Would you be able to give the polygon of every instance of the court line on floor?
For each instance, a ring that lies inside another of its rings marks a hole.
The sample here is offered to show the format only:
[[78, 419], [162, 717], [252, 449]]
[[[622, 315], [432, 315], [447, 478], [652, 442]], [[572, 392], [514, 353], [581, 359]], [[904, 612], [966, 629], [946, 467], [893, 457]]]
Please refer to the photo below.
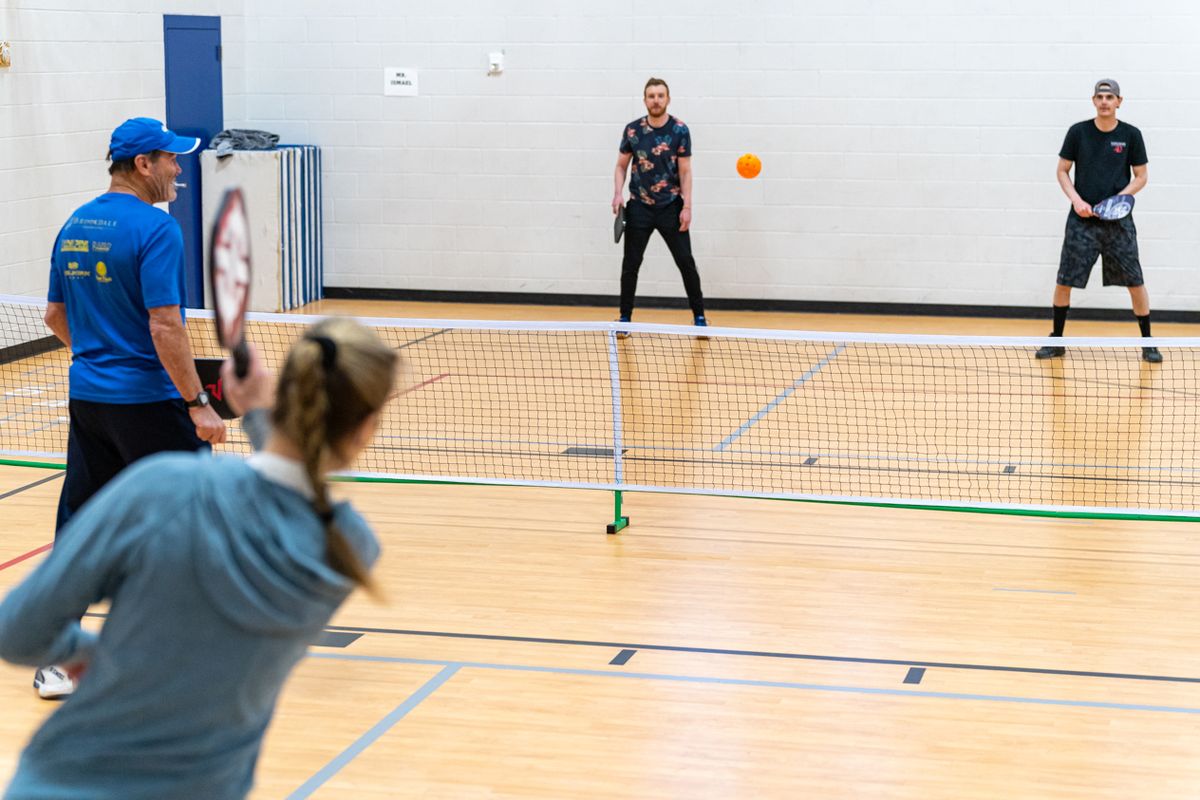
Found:
[[[1157, 472], [1200, 473], [1200, 467], [1109, 464], [1078, 462], [1031, 461], [1008, 458], [987, 459], [949, 456], [932, 457], [920, 456], [896, 456], [874, 453], [781, 450], [727, 449], [725, 455], [801, 459], [852, 460], [908, 463], [1013, 467], [1100, 469], [1109, 470]], [[549, 441], [530, 439], [426, 436], [378, 434], [376, 441], [406, 441], [414, 444], [399, 444], [377, 445], [375, 449], [400, 451], [435, 452], [483, 454], [491, 451], [477, 450], [465, 451], [442, 446], [420, 447], [420, 443], [440, 443], [445, 442], [480, 446], [495, 445], [535, 447], [611, 449], [611, 442]], [[655, 457], [665, 462], [729, 464], [727, 460], [715, 461], [710, 458], [698, 459], [693, 454], [709, 454], [713, 449], [706, 447], [670, 447], [655, 445], [642, 445], [625, 442], [623, 447], [632, 453], [681, 454], [675, 456], [661, 455]], [[550, 453], [524, 453], [531, 456], [546, 457], [564, 455], [561, 451]], [[521, 454], [519, 450], [495, 451], [501, 455]], [[769, 462], [762, 462], [767, 465], [780, 466]]]
[[[436, 675], [288, 796], [286, 800], [305, 800], [371, 746], [438, 689], [463, 669], [473, 669], [512, 672], [758, 688], [768, 688], [843, 694], [1021, 704], [1126, 711], [1187, 714], [1200, 714], [1200, 708], [1021, 696], [946, 692], [861, 686], [820, 684], [658, 673], [631, 672], [532, 665], [310, 652], [306, 656], [315, 659], [369, 663], [433, 666], [443, 667]], [[904, 682], [911, 685], [919, 684], [924, 670], [917, 674], [914, 668]]]
[[442, 373], [415, 385], [397, 392], [395, 396], [402, 396], [418, 390], [450, 376], [450, 373]]
[[771, 401], [738, 427], [735, 431], [731, 433], [712, 449], [717, 452], [723, 451], [802, 386], [810, 380], [845, 349], [847, 345], [839, 344], [830, 351], [817, 363], [796, 380], [791, 386], [780, 393]]
[[484, 634], [342, 626], [330, 626], [326, 630], [361, 633], [373, 633], [389, 635], [573, 646], [625, 650], [646, 650], [791, 660], [801, 660], [836, 663], [880, 665], [1047, 675], [1142, 681], [1200, 684], [1200, 678], [1129, 673], [1121, 673], [1045, 668], [928, 661], [917, 659], [893, 659], [745, 650], [677, 645], [663, 645], [549, 638], [494, 634]]
[[615, 678], [670, 682], [787, 689], [849, 694], [946, 699], [1116, 710], [1193, 714], [1200, 714], [1200, 708], [1022, 696], [927, 691], [846, 685], [805, 683], [660, 673], [651, 673], [482, 662], [310, 652], [307, 657], [331, 660], [453, 667], [457, 669], [475, 669], [590, 677]]
[[[660, 464], [675, 464], [722, 467], [726, 466], [767, 468], [844, 473], [869, 473], [899, 475], [937, 475], [997, 478], [1013, 481], [1063, 481], [1094, 482], [1113, 485], [1200, 486], [1200, 480], [1171, 479], [1143, 477], [1126, 477], [1028, 472], [1007, 473], [1001, 470], [992, 471], [973, 469], [945, 469], [890, 466], [844, 465], [821, 463], [808, 464], [789, 462], [757, 460], [744, 460], [731, 461], [712, 458], [656, 457], [630, 453], [622, 459], [627, 463]], [[594, 458], [559, 452], [536, 452], [507, 449], [461, 448], [379, 445], [372, 448], [376, 451], [430, 454], [471, 455], [496, 458], [501, 457], [533, 459]], [[983, 462], [915, 459], [916, 463], [979, 463]], [[1110, 467], [1095, 466], [1088, 468], [1105, 469]]]
[[0, 571], [15, 565], [41, 554], [51, 549], [54, 543], [48, 543], [40, 547], [6, 562], [0, 563]]
[[60, 472], [32, 482], [13, 490], [0, 494], [0, 500], [2, 500], [51, 481], [62, 477], [64, 473]]
[[420, 343], [449, 332], [454, 329], [446, 328], [447, 329], [442, 329], [401, 345], [395, 347], [396, 350], [402, 350]]
[[309, 779], [293, 793], [288, 796], [287, 800], [300, 800], [307, 798], [358, 756], [458, 672], [460, 666], [453, 663], [446, 663], [438, 673], [364, 734]]

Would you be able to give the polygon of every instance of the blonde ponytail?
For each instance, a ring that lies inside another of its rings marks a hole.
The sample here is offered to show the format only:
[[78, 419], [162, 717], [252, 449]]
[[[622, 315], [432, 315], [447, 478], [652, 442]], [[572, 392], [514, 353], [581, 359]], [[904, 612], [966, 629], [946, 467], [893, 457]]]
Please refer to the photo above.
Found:
[[314, 326], [292, 348], [280, 377], [276, 404], [273, 415], [274, 427], [301, 451], [305, 469], [315, 495], [313, 505], [325, 528], [327, 559], [332, 567], [372, 593], [377, 592], [372, 579], [335, 522], [325, 476], [332, 458], [367, 418], [381, 408], [391, 392], [398, 355], [366, 328], [348, 319], [327, 319]]

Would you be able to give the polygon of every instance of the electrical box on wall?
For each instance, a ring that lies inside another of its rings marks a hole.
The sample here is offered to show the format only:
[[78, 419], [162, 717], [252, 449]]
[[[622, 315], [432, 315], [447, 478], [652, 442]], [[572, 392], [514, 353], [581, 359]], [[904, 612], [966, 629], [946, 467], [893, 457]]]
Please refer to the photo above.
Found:
[[0, 41], [0, 68], [6, 68], [11, 67], [11, 44], [7, 41]]

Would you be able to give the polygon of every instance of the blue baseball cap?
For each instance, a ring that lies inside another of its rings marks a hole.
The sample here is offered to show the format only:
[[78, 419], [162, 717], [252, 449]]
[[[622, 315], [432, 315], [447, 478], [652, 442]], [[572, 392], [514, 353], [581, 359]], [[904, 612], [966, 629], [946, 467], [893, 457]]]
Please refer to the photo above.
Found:
[[114, 162], [133, 158], [138, 155], [161, 151], [177, 154], [185, 154], [193, 152], [200, 146], [200, 139], [191, 137], [182, 137], [169, 130], [165, 124], [155, 119], [140, 117], [127, 120], [114, 130], [111, 137], [109, 155]]

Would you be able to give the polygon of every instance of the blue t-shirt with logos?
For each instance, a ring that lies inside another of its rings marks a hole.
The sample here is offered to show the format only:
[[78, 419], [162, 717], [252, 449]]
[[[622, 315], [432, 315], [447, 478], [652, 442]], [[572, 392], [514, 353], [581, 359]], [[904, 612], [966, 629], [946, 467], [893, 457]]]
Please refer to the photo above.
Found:
[[178, 223], [167, 213], [129, 194], [107, 192], [76, 210], [57, 236], [51, 259], [48, 301], [65, 304], [73, 355], [69, 376], [69, 396], [74, 399], [119, 404], [154, 402], [180, 397], [159, 359], [150, 333], [148, 309], [178, 305], [184, 318], [185, 278], [182, 232]]
[[679, 198], [681, 194], [678, 159], [691, 157], [692, 149], [689, 129], [682, 121], [670, 115], [662, 127], [654, 128], [645, 116], [626, 125], [619, 147], [621, 153], [628, 153], [633, 155], [630, 183], [631, 198], [637, 199], [646, 205], [657, 206], [667, 205]]

